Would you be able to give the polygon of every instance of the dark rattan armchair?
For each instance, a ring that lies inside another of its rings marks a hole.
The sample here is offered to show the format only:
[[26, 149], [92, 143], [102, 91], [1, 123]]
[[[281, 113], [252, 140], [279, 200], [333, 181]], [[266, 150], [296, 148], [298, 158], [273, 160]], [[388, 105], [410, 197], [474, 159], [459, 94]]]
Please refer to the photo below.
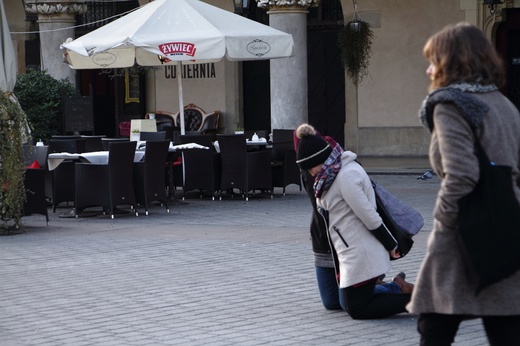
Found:
[[119, 205], [130, 205], [135, 212], [136, 217], [138, 215], [136, 204], [133, 181], [133, 164], [136, 146], [136, 142], [130, 141], [124, 142], [113, 142], [109, 143], [109, 156], [108, 165], [99, 165], [88, 163], [75, 163], [75, 199], [76, 217], [78, 217], [80, 212], [85, 208], [99, 206], [103, 207], [103, 212], [108, 211], [113, 219]]
[[[210, 113], [206, 113], [203, 109], [194, 104], [190, 103], [184, 107], [184, 117], [185, 131], [196, 131], [203, 132], [206, 134], [212, 134], [213, 130], [215, 134], [219, 123], [220, 111], [214, 111]], [[181, 122], [180, 121], [180, 111], [175, 116], [175, 125], [177, 129], [180, 129]]]
[[158, 131], [156, 132], [140, 132], [140, 140], [143, 141], [147, 141], [151, 140], [154, 141], [161, 140], [165, 140], [166, 138], [166, 131]]
[[23, 215], [27, 216], [34, 213], [43, 215], [46, 219], [47, 225], [49, 225], [49, 220], [46, 196], [46, 183], [48, 174], [47, 163], [47, 159], [49, 151], [49, 146], [31, 146], [31, 152], [29, 158], [30, 163], [37, 161], [41, 168], [29, 168], [25, 170], [24, 183], [26, 194], [26, 200], [23, 207]]
[[266, 190], [270, 192], [272, 198], [272, 182], [271, 159], [271, 153], [266, 150], [247, 153], [246, 135], [217, 135], [217, 139], [219, 144], [222, 164], [221, 193], [221, 200], [223, 191], [228, 191], [233, 192], [234, 189], [239, 189], [247, 201], [249, 197], [249, 192], [255, 190]]
[[291, 184], [295, 184], [299, 186], [301, 192], [302, 190], [302, 184], [299, 167], [296, 163], [296, 153], [294, 149], [294, 141], [293, 136], [294, 130], [282, 129], [273, 129], [272, 156], [272, 163], [273, 185], [275, 187], [281, 187], [283, 190], [283, 195], [285, 196], [286, 187]]
[[26, 194], [26, 200], [23, 207], [23, 215], [27, 216], [34, 213], [44, 215], [46, 219], [47, 225], [49, 225], [49, 219], [47, 206], [47, 202], [45, 194], [45, 188], [46, 170], [42, 168], [30, 168], [25, 170], [24, 183]]
[[167, 159], [170, 140], [159, 140], [157, 141], [148, 141], [146, 145], [144, 161], [134, 163], [134, 186], [137, 203], [144, 206], [145, 210], [145, 215], [148, 215], [148, 207], [153, 202], [158, 202], [163, 203], [166, 207], [166, 211], [169, 212], [168, 199], [166, 192], [166, 182], [164, 178], [165, 166]]
[[[62, 203], [74, 202], [74, 179], [75, 175], [74, 170], [75, 164], [71, 161], [65, 161], [52, 171], [52, 196], [53, 212], [56, 212], [56, 208]], [[86, 144], [86, 140], [78, 136], [72, 137], [68, 138], [64, 138], [64, 137], [51, 139], [49, 142], [49, 153], [56, 153], [67, 152], [70, 153], [81, 153], [85, 152]]]
[[212, 144], [210, 135], [201, 135], [189, 136], [180, 136], [181, 143], [197, 143], [210, 149], [191, 149], [183, 151], [184, 178], [183, 185], [183, 199], [185, 199], [187, 191], [198, 189], [200, 192], [200, 196], [202, 199], [202, 191], [208, 191], [214, 201], [216, 191], [220, 190], [221, 169], [220, 154], [216, 152]]

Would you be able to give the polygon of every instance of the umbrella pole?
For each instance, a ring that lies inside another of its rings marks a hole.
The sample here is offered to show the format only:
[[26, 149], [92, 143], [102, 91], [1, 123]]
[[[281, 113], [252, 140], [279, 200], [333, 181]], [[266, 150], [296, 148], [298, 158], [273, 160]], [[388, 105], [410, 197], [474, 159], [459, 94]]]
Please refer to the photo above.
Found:
[[182, 63], [181, 61], [177, 61], [177, 75], [178, 85], [179, 101], [180, 117], [180, 121], [181, 135], [185, 135], [185, 129], [184, 108], [183, 96], [182, 79]]

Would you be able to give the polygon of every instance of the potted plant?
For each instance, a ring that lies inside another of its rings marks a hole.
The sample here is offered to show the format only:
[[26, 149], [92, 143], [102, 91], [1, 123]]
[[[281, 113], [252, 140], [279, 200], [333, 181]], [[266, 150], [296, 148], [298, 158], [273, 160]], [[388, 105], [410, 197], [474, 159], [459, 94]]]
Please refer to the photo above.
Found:
[[62, 96], [67, 95], [73, 95], [77, 93], [74, 85], [66, 79], [60, 80], [56, 80], [45, 71], [29, 68], [26, 74], [17, 76], [17, 81], [14, 92], [19, 102], [27, 117], [33, 138], [47, 141], [54, 135], [62, 134], [63, 128], [63, 111]]
[[131, 132], [130, 136], [130, 140], [133, 141], [140, 141], [140, 130], [138, 129], [133, 129]]
[[343, 64], [347, 72], [348, 77], [350, 78], [354, 85], [358, 85], [368, 73], [369, 60], [370, 56], [373, 36], [373, 33], [369, 24], [361, 20], [356, 13], [353, 20], [345, 25], [340, 31], [338, 37], [338, 46], [340, 50], [341, 58]]
[[237, 126], [235, 132], [235, 134], [244, 134], [244, 128], [239, 126]]

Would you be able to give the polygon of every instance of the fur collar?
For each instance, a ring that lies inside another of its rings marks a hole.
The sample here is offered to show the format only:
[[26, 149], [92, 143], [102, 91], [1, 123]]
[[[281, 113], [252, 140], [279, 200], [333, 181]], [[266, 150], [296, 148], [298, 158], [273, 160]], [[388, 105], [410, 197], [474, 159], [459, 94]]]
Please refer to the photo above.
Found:
[[423, 102], [419, 114], [422, 124], [432, 132], [434, 127], [433, 116], [433, 112], [436, 105], [440, 103], [452, 103], [468, 122], [473, 127], [477, 127], [482, 121], [489, 108], [488, 106], [473, 95], [471, 93], [484, 93], [499, 90], [495, 85], [486, 85], [461, 83], [462, 84], [454, 84], [444, 87], [435, 90], [428, 95]]

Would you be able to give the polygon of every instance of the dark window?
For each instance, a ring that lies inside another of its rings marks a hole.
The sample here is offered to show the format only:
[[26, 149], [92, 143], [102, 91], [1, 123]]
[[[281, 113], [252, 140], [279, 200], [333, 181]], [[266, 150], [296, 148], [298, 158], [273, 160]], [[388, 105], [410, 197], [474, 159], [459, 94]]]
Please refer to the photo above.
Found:
[[326, 1], [321, 1], [319, 7], [313, 7], [309, 9], [309, 13], [307, 17], [308, 30], [315, 31], [337, 30], [343, 27], [343, 15], [340, 0], [328, 0]]
[[78, 27], [76, 30], [76, 36], [78, 37], [98, 28], [121, 17], [117, 15], [123, 14], [140, 6], [139, 5], [138, 0], [122, 1], [117, 1], [109, 2], [105, 0], [100, 1], [87, 1], [87, 11], [82, 15], [77, 17], [77, 25], [87, 24], [87, 25]]

